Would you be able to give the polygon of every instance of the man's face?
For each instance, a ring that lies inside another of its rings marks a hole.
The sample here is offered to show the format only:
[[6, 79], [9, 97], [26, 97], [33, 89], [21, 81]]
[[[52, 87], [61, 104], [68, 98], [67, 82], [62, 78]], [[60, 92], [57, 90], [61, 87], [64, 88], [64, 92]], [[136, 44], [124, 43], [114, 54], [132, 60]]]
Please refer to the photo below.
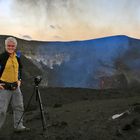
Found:
[[14, 42], [10, 41], [8, 43], [7, 41], [6, 47], [5, 47], [7, 52], [10, 54], [14, 53], [16, 49], [16, 46]]

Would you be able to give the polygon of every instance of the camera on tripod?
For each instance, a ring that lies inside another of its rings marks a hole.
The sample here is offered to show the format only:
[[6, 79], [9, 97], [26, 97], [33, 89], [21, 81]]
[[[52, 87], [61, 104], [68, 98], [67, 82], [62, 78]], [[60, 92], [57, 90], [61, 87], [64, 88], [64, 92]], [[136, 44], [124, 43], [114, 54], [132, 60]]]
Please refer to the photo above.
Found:
[[44, 130], [46, 130], [47, 129], [46, 124], [46, 120], [44, 112], [44, 110], [41, 97], [39, 89], [39, 86], [38, 86], [40, 83], [42, 79], [42, 77], [41, 76], [37, 76], [34, 78], [34, 82], [35, 84], [33, 93], [30, 98], [26, 108], [25, 109], [25, 110], [22, 115], [21, 118], [20, 118], [18, 123], [17, 126], [18, 128], [18, 126], [22, 120], [23, 117], [25, 113], [29, 107], [30, 104], [34, 94], [36, 94], [36, 101], [40, 102], [39, 103], [40, 110], [42, 123], [43, 129]]
[[40, 83], [42, 79], [42, 77], [40, 76], [38, 76], [34, 78], [34, 82], [37, 87]]

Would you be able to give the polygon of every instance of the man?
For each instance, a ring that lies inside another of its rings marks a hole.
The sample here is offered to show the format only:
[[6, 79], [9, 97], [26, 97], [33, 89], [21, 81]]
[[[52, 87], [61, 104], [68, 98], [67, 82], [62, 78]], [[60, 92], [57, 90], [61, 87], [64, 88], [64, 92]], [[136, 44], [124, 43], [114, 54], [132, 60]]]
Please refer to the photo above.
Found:
[[23, 124], [23, 119], [21, 119], [24, 109], [23, 101], [23, 97], [20, 88], [21, 82], [22, 66], [20, 60], [20, 55], [19, 57], [16, 53], [17, 41], [16, 39], [12, 37], [8, 37], [5, 41], [5, 53], [4, 51], [1, 55], [0, 53], [0, 128], [3, 126], [6, 116], [7, 109], [10, 102], [11, 100], [12, 110], [13, 108], [14, 124], [14, 128], [16, 132], [25, 131], [29, 131], [30, 129], [25, 127]]

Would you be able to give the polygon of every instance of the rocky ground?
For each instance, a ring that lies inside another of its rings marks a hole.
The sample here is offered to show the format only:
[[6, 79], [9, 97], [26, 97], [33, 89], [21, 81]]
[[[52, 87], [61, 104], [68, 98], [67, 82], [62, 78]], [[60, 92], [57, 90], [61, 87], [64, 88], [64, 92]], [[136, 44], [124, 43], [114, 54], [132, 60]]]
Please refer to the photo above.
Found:
[[[42, 130], [42, 126], [40, 114], [37, 103], [33, 97], [33, 99], [24, 117], [25, 125], [31, 128], [31, 132], [17, 133], [13, 133], [12, 114], [11, 109], [9, 108], [6, 121], [4, 126], [0, 133], [0, 140], [105, 140], [103, 139], [112, 140], [140, 140], [140, 89], [114, 90], [101, 90], [85, 89], [63, 88], [47, 88], [40, 90], [43, 102], [44, 109], [47, 122], [47, 130], [45, 131]], [[33, 89], [23, 89], [24, 98], [25, 106], [27, 105], [29, 98]]]

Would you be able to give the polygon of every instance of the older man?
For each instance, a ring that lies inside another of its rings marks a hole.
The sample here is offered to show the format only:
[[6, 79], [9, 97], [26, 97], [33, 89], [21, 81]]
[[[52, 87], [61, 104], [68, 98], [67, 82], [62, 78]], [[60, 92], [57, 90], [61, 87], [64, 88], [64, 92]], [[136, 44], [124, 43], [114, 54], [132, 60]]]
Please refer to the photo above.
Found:
[[5, 53], [4, 51], [1, 55], [0, 53], [0, 128], [3, 126], [6, 116], [7, 109], [10, 102], [11, 100], [12, 110], [13, 108], [14, 122], [14, 129], [16, 132], [23, 131], [29, 131], [30, 129], [25, 127], [23, 124], [23, 119], [21, 119], [24, 109], [23, 101], [23, 97], [20, 89], [21, 81], [22, 67], [20, 59], [20, 56], [16, 54], [17, 41], [16, 39], [12, 37], [8, 37], [5, 41]]

